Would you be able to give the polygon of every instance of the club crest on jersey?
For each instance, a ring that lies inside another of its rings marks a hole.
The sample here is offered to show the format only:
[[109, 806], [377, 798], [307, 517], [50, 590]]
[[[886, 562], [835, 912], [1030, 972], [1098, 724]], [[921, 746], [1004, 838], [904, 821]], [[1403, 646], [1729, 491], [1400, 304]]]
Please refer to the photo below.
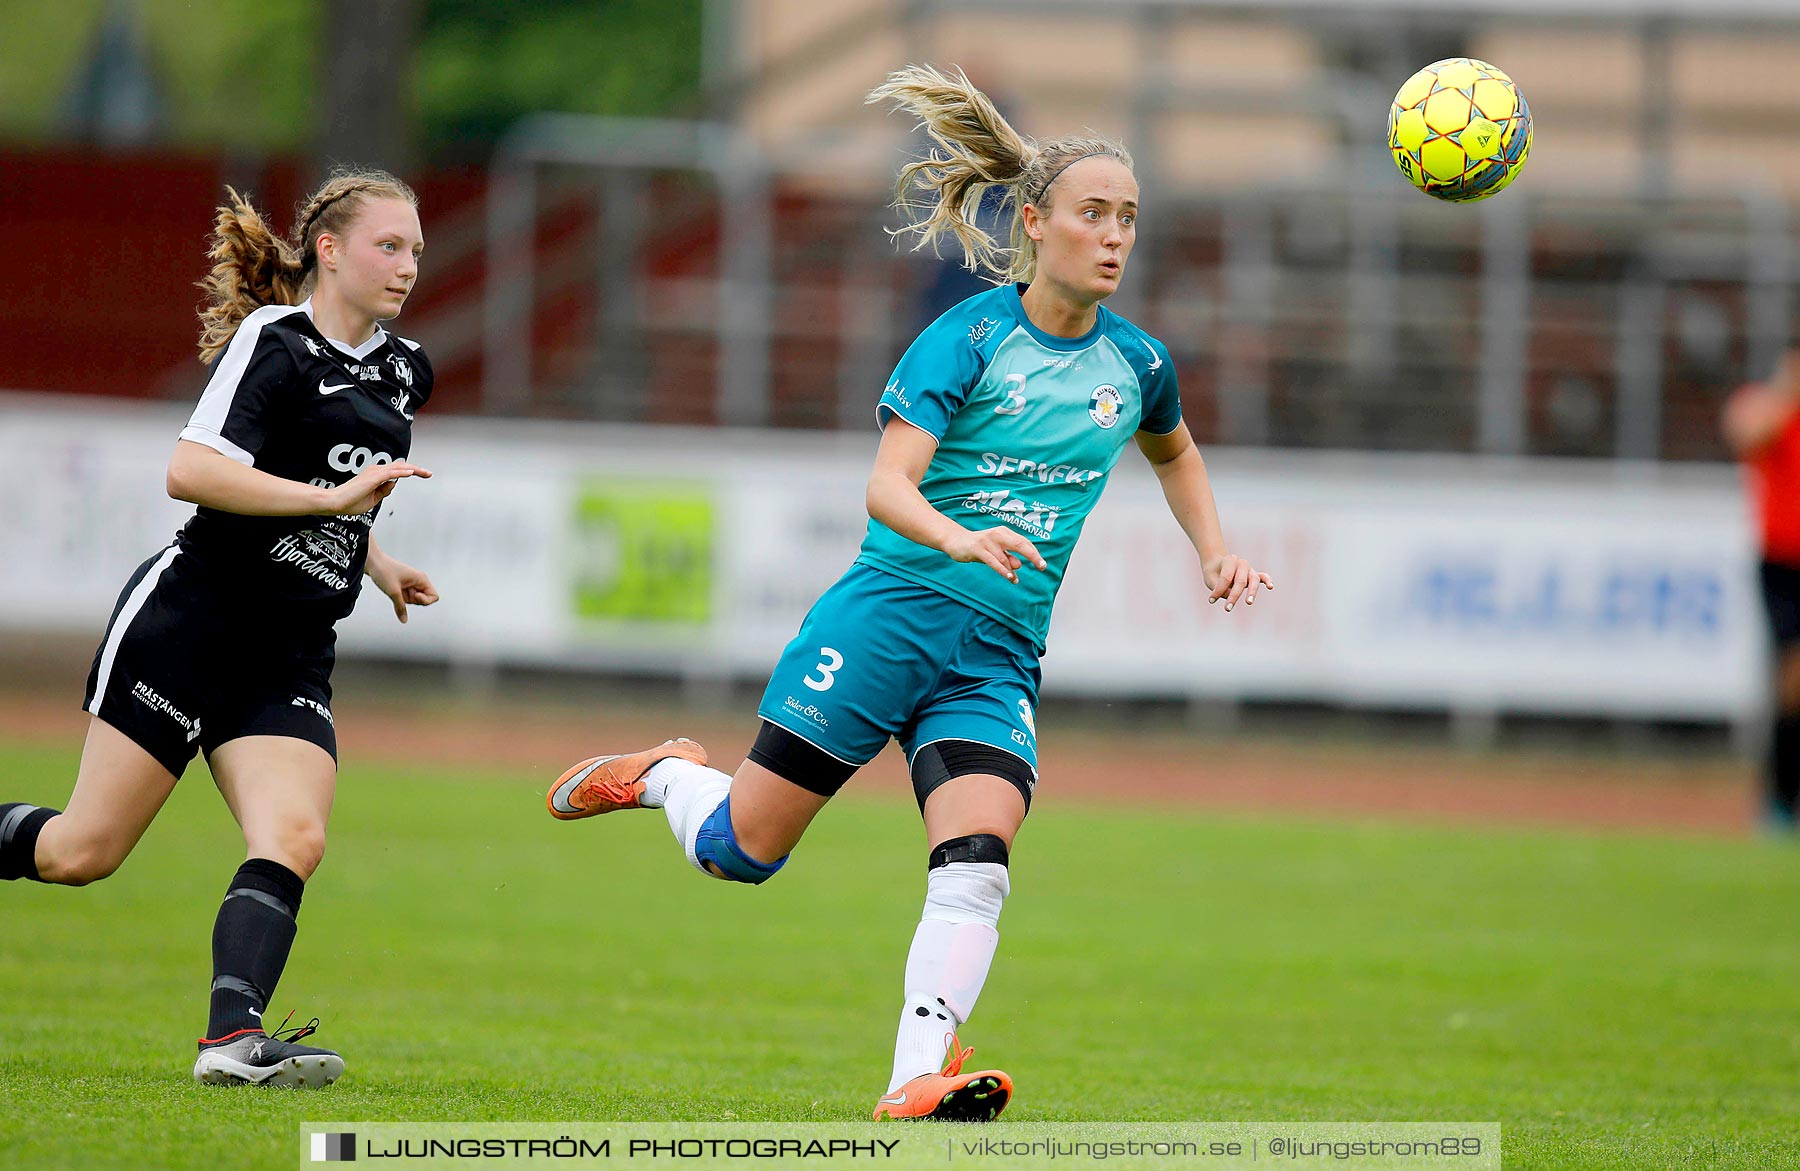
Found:
[[1037, 734], [1035, 724], [1034, 716], [1028, 699], [1019, 699], [1018, 707], [1022, 721], [1030, 735], [1035, 738]]
[[392, 354], [389, 359], [394, 369], [396, 378], [405, 386], [411, 387], [413, 383], [413, 375], [409, 364], [404, 357], [398, 354]]
[[1091, 393], [1089, 410], [1090, 416], [1097, 425], [1104, 429], [1110, 429], [1115, 426], [1119, 419], [1123, 400], [1120, 392], [1114, 385], [1102, 384]]

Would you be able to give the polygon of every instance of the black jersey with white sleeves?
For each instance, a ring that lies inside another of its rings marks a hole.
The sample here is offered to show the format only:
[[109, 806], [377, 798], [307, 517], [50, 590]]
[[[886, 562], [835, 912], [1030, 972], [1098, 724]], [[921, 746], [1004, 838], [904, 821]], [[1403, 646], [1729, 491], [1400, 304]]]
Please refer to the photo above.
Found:
[[[415, 412], [430, 398], [433, 382], [431, 364], [418, 344], [377, 327], [372, 337], [356, 348], [324, 337], [313, 323], [310, 301], [298, 306], [266, 306], [248, 314], [219, 359], [181, 439], [202, 444], [248, 466], [290, 480], [333, 488], [371, 465], [407, 458]], [[379, 510], [359, 516], [255, 517], [200, 507], [177, 538], [189, 571], [203, 573], [221, 592], [255, 606], [285, 608], [292, 620], [334, 622], [350, 612], [358, 593], [372, 525]]]

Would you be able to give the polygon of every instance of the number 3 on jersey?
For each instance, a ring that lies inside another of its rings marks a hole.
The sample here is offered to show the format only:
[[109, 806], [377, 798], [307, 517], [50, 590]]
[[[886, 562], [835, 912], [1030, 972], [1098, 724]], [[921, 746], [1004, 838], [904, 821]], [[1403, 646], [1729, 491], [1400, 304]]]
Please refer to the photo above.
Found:
[[820, 692], [828, 691], [835, 683], [835, 672], [843, 666], [844, 660], [842, 655], [831, 647], [820, 647], [821, 661], [814, 667], [820, 677], [816, 679], [810, 674], [804, 677], [803, 681], [807, 687]]

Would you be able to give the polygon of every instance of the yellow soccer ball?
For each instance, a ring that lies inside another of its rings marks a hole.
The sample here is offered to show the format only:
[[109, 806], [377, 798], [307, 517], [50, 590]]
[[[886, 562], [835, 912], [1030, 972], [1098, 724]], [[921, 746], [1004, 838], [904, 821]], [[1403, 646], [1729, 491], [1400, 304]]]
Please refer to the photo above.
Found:
[[1433, 197], [1452, 202], [1467, 202], [1490, 197], [1510, 184], [1527, 162], [1532, 139], [1532, 121], [1527, 101], [1509, 76], [1491, 64], [1470, 58], [1452, 58], [1432, 63], [1409, 78], [1396, 94], [1388, 118], [1388, 144], [1396, 165], [1411, 183]]

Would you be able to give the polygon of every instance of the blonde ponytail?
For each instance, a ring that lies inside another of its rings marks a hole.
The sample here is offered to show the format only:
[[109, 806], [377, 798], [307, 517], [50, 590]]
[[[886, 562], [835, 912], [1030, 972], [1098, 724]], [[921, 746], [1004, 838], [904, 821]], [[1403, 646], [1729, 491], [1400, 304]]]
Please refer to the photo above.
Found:
[[[944, 236], [953, 236], [963, 251], [963, 266], [999, 283], [1031, 281], [1036, 269], [1036, 245], [1025, 233], [1020, 211], [1027, 202], [1048, 213], [1050, 190], [1064, 169], [1083, 158], [1098, 155], [1110, 156], [1131, 167], [1130, 156], [1118, 142], [1096, 136], [1074, 136], [1040, 142], [1020, 134], [1006, 121], [990, 98], [972, 84], [959, 68], [951, 76], [927, 65], [912, 65], [894, 72], [866, 97], [869, 104], [887, 102], [918, 117], [936, 146], [925, 158], [907, 164], [900, 173], [895, 204], [910, 220], [892, 234], [917, 236], [912, 249], [935, 248]], [[984, 198], [994, 188], [1005, 192], [1005, 216], [1010, 224], [1009, 243], [1002, 247], [977, 221]]]
[[325, 232], [342, 237], [366, 202], [376, 199], [401, 199], [417, 207], [417, 197], [409, 186], [386, 171], [338, 169], [299, 206], [291, 243], [275, 235], [257, 210], [235, 190], [227, 186], [228, 202], [218, 208], [215, 229], [210, 239], [209, 257], [215, 262], [210, 274], [199, 283], [209, 302], [199, 313], [202, 328], [199, 344], [201, 362], [210, 364], [227, 345], [244, 318], [258, 308], [271, 304], [296, 305], [309, 293], [316, 276], [318, 237]]
[[298, 304], [305, 272], [296, 249], [273, 233], [257, 210], [233, 188], [227, 187], [228, 202], [219, 207], [208, 255], [215, 262], [210, 274], [199, 283], [209, 302], [199, 313], [202, 329], [199, 345], [201, 362], [210, 364], [229, 342], [242, 320], [257, 308], [272, 304]]

